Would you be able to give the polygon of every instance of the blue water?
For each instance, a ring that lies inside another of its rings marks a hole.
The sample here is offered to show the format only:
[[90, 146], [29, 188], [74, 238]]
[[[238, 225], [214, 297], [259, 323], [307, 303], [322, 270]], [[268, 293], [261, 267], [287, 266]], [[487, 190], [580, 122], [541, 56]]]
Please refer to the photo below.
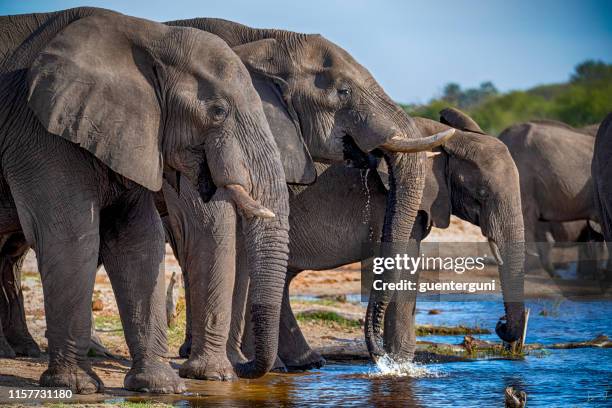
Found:
[[[504, 389], [509, 385], [528, 394], [528, 407], [612, 407], [612, 349], [587, 348], [583, 349], [533, 351], [521, 360], [487, 359], [472, 361], [421, 365], [414, 376], [381, 375], [377, 367], [370, 363], [329, 364], [321, 369], [299, 374], [269, 374], [257, 380], [244, 380], [228, 383], [188, 381], [190, 395], [162, 397], [157, 400], [180, 406], [207, 406], [211, 405], [236, 406], [266, 405], [275, 406], [317, 406], [450, 407], [504, 407]], [[612, 301], [592, 301], [588, 302], [541, 300], [526, 302], [531, 311], [527, 342], [552, 343], [589, 340], [600, 334], [612, 335]], [[487, 301], [418, 302], [417, 321], [422, 324], [451, 325], [476, 325], [493, 330], [498, 317], [503, 314], [503, 305], [499, 299]], [[464, 336], [426, 336], [419, 339], [449, 343], [459, 343]], [[477, 337], [498, 341], [495, 333]], [[437, 309], [442, 312], [437, 315], [428, 315], [429, 309]], [[539, 315], [545, 309], [547, 316]]]
[[[528, 396], [528, 407], [612, 407], [612, 349], [582, 349], [534, 351], [522, 360], [483, 360], [468, 362], [424, 365], [432, 375], [419, 378], [362, 376], [377, 370], [371, 365], [332, 365], [320, 370], [316, 380], [325, 379], [323, 387], [317, 381], [302, 383], [295, 395], [297, 401], [312, 404], [317, 400], [316, 394], [324, 396], [325, 402], [345, 405], [353, 402], [358, 405], [369, 401], [378, 405], [435, 407], [464, 406], [484, 407], [503, 406], [503, 391], [507, 385], [525, 391]], [[526, 303], [531, 310], [528, 335], [528, 342], [552, 343], [587, 340], [603, 333], [612, 335], [612, 301], [573, 302], [569, 301], [540, 300]], [[450, 325], [477, 325], [492, 329], [496, 321], [492, 316], [502, 316], [503, 307], [500, 301], [466, 302], [420, 302], [416, 321], [421, 324]], [[419, 339], [449, 343], [459, 343], [464, 336], [426, 336]], [[477, 336], [484, 339], [498, 341], [495, 334]], [[426, 314], [429, 309], [437, 309], [442, 312], [437, 315]], [[540, 316], [541, 310], [546, 310], [549, 316]]]

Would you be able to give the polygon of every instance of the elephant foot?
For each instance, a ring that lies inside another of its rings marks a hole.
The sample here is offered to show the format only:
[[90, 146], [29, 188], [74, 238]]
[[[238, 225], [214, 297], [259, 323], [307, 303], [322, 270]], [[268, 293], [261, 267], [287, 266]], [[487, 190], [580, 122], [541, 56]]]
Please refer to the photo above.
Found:
[[311, 349], [309, 349], [307, 353], [305, 353], [298, 358], [293, 359], [284, 359], [283, 361], [285, 365], [288, 372], [298, 372], [321, 368], [326, 364], [326, 360], [318, 353]]
[[219, 381], [228, 381], [235, 380], [237, 377], [233, 367], [228, 359], [225, 355], [211, 356], [203, 356], [197, 357], [191, 356], [179, 369], [179, 375], [184, 378]]
[[18, 338], [11, 338], [10, 343], [13, 349], [17, 356], [32, 357], [38, 357], [41, 355], [41, 351], [37, 343], [33, 340], [31, 336], [27, 335], [28, 336], [22, 336]]
[[4, 336], [0, 336], [0, 358], [15, 358], [16, 356], [16, 352], [8, 342]]
[[129, 390], [133, 391], [164, 394], [177, 393], [181, 393], [185, 391], [186, 387], [182, 379], [179, 378], [176, 373], [167, 362], [161, 361], [154, 361], [148, 360], [134, 364], [124, 379], [124, 387]]
[[65, 388], [69, 389], [78, 394], [87, 394], [100, 393], [104, 392], [104, 385], [101, 379], [95, 373], [88, 364], [83, 366], [50, 366], [40, 377], [40, 387]]
[[189, 358], [189, 357], [191, 353], [191, 341], [189, 340], [185, 340], [179, 349], [179, 357], [184, 358]]

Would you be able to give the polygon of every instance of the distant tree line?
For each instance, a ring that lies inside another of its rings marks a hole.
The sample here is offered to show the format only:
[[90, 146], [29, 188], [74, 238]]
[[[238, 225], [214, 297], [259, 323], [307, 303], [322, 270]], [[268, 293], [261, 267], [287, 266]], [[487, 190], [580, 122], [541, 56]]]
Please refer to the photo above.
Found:
[[450, 83], [445, 86], [441, 97], [432, 99], [427, 105], [402, 105], [405, 110], [412, 115], [438, 119], [440, 110], [448, 106], [455, 106], [469, 114], [488, 133], [496, 135], [511, 124], [536, 119], [552, 119], [564, 122], [575, 127], [580, 127], [601, 122], [606, 115], [612, 111], [612, 65], [600, 61], [588, 60], [577, 65], [567, 83], [544, 85], [538, 86], [525, 91], [513, 91], [506, 93], [500, 93], [492, 82], [484, 82], [477, 88], [462, 89], [457, 83]]

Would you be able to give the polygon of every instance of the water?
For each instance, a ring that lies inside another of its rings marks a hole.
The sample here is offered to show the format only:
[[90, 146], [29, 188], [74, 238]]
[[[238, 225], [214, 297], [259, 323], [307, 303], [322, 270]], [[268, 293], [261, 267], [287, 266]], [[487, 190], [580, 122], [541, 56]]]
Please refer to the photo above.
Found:
[[[330, 364], [321, 369], [299, 374], [270, 374], [258, 380], [244, 380], [228, 383], [189, 381], [190, 395], [154, 398], [180, 406], [207, 406], [211, 405], [244, 406], [255, 403], [289, 406], [342, 406], [439, 407], [457, 406], [466, 407], [502, 407], [504, 388], [510, 385], [528, 393], [528, 407], [612, 407], [612, 349], [584, 349], [535, 351], [521, 360], [493, 359], [454, 363], [395, 366], [390, 361], [383, 364], [382, 370], [370, 363]], [[527, 302], [532, 311], [529, 326], [528, 343], [539, 342], [547, 344], [590, 339], [602, 333], [612, 335], [612, 301], [575, 302], [571, 301], [540, 300]], [[442, 302], [420, 302], [417, 317], [419, 323], [454, 325], [480, 325], [487, 328], [493, 328], [498, 317], [503, 314], [503, 306], [498, 299], [488, 301]], [[421, 339], [443, 342], [461, 342], [462, 336], [428, 336]], [[437, 315], [428, 315], [427, 310], [436, 308], [442, 312]], [[478, 337], [497, 341], [496, 334]], [[547, 316], [539, 315], [545, 309]]]

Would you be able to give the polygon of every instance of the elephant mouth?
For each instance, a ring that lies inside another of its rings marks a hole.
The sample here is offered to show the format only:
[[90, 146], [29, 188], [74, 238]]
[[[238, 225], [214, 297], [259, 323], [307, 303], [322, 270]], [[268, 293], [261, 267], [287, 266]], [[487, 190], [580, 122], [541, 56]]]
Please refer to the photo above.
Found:
[[343, 151], [343, 159], [346, 166], [361, 169], [376, 169], [378, 165], [378, 159], [376, 153], [380, 151], [375, 150], [369, 154], [360, 149], [354, 140], [350, 135], [346, 134], [342, 137]]
[[204, 159], [200, 165], [198, 181], [198, 190], [202, 200], [206, 203], [210, 201], [216, 192], [217, 188], [213, 181], [212, 175], [205, 156], [204, 155]]

